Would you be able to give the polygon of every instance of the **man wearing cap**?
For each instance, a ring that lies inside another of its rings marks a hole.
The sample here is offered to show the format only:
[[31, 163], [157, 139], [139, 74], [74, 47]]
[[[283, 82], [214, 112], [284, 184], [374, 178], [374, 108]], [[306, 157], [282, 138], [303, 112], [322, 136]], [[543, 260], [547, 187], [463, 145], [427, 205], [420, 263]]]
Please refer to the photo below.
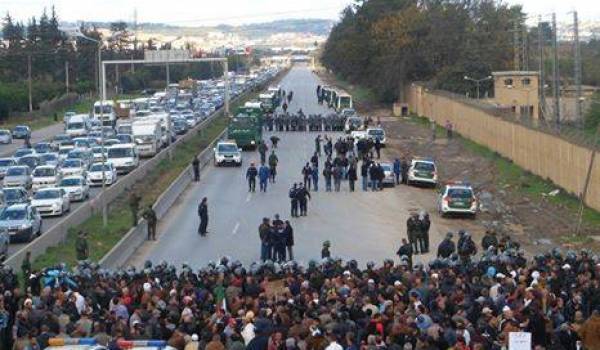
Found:
[[248, 182], [248, 192], [255, 192], [256, 178], [258, 175], [258, 171], [253, 161], [250, 165], [246, 172], [246, 178]]

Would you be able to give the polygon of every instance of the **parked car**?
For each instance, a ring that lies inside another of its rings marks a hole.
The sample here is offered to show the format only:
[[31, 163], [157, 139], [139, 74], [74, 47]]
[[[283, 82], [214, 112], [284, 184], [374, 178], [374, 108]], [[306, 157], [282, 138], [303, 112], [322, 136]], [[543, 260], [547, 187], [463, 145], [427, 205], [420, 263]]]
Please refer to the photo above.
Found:
[[31, 169], [27, 166], [20, 165], [16, 165], [8, 168], [5, 176], [3, 182], [4, 187], [15, 187], [19, 186], [28, 189], [30, 189], [32, 185], [31, 174]]
[[0, 129], [0, 143], [5, 144], [11, 144], [12, 142], [12, 135], [10, 131], [6, 129]]
[[393, 171], [393, 165], [390, 163], [380, 163], [381, 166], [384, 172], [384, 177], [382, 181], [382, 185], [384, 186], [388, 185], [392, 187], [396, 186], [395, 185], [395, 175]]
[[0, 229], [3, 229], [7, 231], [9, 235], [11, 243], [21, 241], [29, 242], [36, 236], [41, 235], [42, 221], [41, 217], [35, 208], [28, 204], [16, 204], [5, 208], [0, 213]]
[[85, 178], [81, 176], [70, 176], [62, 179], [58, 187], [64, 190], [68, 194], [71, 201], [81, 201], [85, 200], [89, 198], [89, 186]]
[[16, 165], [16, 161], [12, 158], [0, 158], [0, 178], [4, 178], [7, 169], [12, 166]]
[[100, 163], [94, 163], [89, 169], [87, 175], [87, 181], [90, 186], [97, 186], [102, 185], [104, 175], [104, 183], [107, 185], [111, 185], [115, 182], [117, 178], [117, 173], [116, 169], [111, 162], [105, 162], [104, 164]]
[[1, 189], [4, 196], [4, 200], [5, 206], [9, 206], [14, 204], [18, 204], [29, 203], [29, 195], [27, 191], [24, 187], [12, 187], [8, 188]]
[[40, 215], [45, 216], [55, 215], [60, 216], [64, 213], [70, 211], [70, 201], [69, 196], [65, 190], [60, 188], [53, 187], [51, 188], [47, 188], [41, 189], [32, 197], [31, 204], [34, 208], [36, 208]]
[[12, 130], [12, 138], [15, 139], [24, 139], [31, 136], [31, 130], [28, 126], [22, 125], [16, 125]]

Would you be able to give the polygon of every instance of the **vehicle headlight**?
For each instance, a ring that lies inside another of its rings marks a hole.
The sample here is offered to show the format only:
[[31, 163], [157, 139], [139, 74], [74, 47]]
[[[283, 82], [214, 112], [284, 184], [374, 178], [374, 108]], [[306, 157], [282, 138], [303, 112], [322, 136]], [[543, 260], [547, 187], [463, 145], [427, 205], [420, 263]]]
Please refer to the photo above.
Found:
[[27, 229], [31, 226], [29, 224], [25, 223], [21, 225], [20, 228], [21, 229]]
[[59, 204], [57, 203], [53, 203], [52, 206], [53, 209], [58, 209], [59, 208]]
[[255, 141], [251, 141], [251, 144], [254, 145], [255, 143]]

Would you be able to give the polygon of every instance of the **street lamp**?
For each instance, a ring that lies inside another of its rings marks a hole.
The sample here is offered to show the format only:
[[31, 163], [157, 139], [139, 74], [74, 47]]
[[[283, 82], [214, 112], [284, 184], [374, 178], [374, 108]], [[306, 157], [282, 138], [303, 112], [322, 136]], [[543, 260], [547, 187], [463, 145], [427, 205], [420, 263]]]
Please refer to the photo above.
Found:
[[[100, 119], [103, 124], [104, 115], [104, 94], [102, 90], [104, 85], [103, 81], [104, 77], [103, 64], [102, 66], [101, 52], [103, 41], [91, 38], [82, 33], [78, 28], [70, 29], [72, 28], [64, 28], [60, 30], [69, 36], [75, 38], [79, 38], [93, 42], [98, 45], [98, 72], [99, 76], [98, 80], [99, 84], [98, 92], [100, 96]], [[105, 194], [106, 183], [105, 172], [105, 158], [104, 154], [105, 150], [105, 145], [104, 130], [101, 130], [101, 148], [103, 156], [102, 157], [102, 187], [100, 195], [102, 208], [103, 226], [105, 229], [108, 224], [108, 215], [107, 206], [104, 194]]]
[[468, 76], [464, 76], [464, 80], [471, 81], [475, 83], [476, 84], [477, 94], [477, 99], [481, 98], [480, 97], [480, 84], [485, 81], [487, 81], [493, 79], [493, 77], [492, 76], [488, 76], [484, 78], [480, 79], [475, 79]]

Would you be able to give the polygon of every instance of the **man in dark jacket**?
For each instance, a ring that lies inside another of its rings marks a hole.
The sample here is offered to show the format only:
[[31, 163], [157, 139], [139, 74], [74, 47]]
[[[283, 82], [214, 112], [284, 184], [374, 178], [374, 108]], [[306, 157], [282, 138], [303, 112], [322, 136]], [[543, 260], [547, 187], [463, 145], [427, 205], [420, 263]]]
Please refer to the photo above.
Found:
[[405, 184], [407, 184], [408, 176], [409, 164], [407, 160], [402, 160], [401, 167], [402, 178], [402, 182]]
[[208, 216], [207, 197], [204, 197], [198, 207], [198, 215], [200, 219], [200, 225], [199, 223], [198, 233], [202, 236], [206, 236], [207, 232], [208, 233], [207, 229], [208, 221]]
[[200, 164], [199, 160], [197, 156], [194, 156], [194, 158], [192, 162], [192, 167], [194, 175], [194, 181], [197, 182], [199, 181], [200, 174], [200, 170], [199, 168]]
[[289, 197], [291, 201], [291, 216], [294, 217], [298, 217], [298, 205], [299, 205], [297, 192], [298, 188], [296, 183], [295, 182], [289, 192]]
[[371, 190], [373, 191], [377, 191], [379, 186], [378, 187], [379, 177], [378, 164], [374, 163], [369, 169], [369, 175], [371, 182]]
[[294, 259], [293, 251], [294, 241], [294, 234], [293, 229], [289, 221], [287, 219], [284, 224], [283, 233], [284, 233], [285, 241], [285, 245], [287, 249], [287, 253], [289, 261]]
[[429, 232], [431, 224], [430, 217], [429, 219], [429, 214], [425, 212], [421, 212], [419, 216], [420, 236], [421, 253], [425, 253], [429, 252]]
[[409, 218], [407, 221], [407, 234], [408, 240], [412, 246], [413, 248], [413, 253], [415, 254], [419, 254], [419, 249], [417, 241], [417, 237], [419, 228], [418, 215], [414, 212]]
[[413, 251], [411, 243], [408, 242], [407, 239], [403, 238], [402, 240], [402, 244], [398, 250], [396, 254], [402, 259], [403, 256], [406, 256], [408, 264], [409, 264], [409, 268], [412, 269], [412, 259]]
[[259, 237], [261, 242], [261, 260], [264, 261], [271, 259], [270, 252], [271, 248], [269, 238], [270, 240], [271, 230], [270, 220], [267, 218], [263, 218], [263, 222], [261, 224], [258, 229], [259, 233]]
[[380, 139], [378, 137], [375, 139], [374, 146], [377, 156], [377, 159], [380, 159], [380, 153], [382, 146]]
[[437, 252], [437, 257], [440, 258], [449, 258], [456, 250], [455, 243], [452, 241], [453, 235], [451, 232], [448, 232], [444, 240], [439, 244]]
[[248, 191], [251, 192], [255, 192], [256, 178], [258, 175], [258, 171], [254, 163], [252, 162], [247, 170], [246, 174], [246, 178], [248, 182]]
[[355, 182], [357, 179], [357, 171], [355, 163], [353, 162], [354, 163], [350, 164], [348, 171], [348, 180], [349, 188], [351, 192], [354, 192], [355, 188]]
[[368, 185], [369, 165], [369, 161], [366, 159], [364, 159], [361, 165], [361, 169], [362, 187], [363, 191], [367, 191], [368, 189]]
[[307, 214], [307, 203], [311, 198], [309, 191], [301, 184], [300, 185], [297, 192], [298, 200], [300, 208], [300, 215], [302, 216], [306, 216]]
[[496, 251], [498, 247], [498, 240], [496, 234], [496, 232], [492, 230], [486, 230], [484, 237], [482, 238], [481, 245], [484, 252], [488, 250], [490, 246], [493, 246]]

